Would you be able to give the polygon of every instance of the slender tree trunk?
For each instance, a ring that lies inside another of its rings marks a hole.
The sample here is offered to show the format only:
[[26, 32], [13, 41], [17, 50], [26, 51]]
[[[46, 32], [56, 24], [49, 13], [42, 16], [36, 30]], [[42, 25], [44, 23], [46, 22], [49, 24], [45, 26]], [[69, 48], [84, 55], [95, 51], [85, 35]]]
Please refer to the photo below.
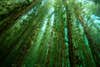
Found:
[[[91, 37], [89, 33], [89, 28], [85, 21], [84, 20], [82, 16], [80, 16], [77, 12], [76, 15], [82, 25], [84, 29], [84, 31], [86, 35], [87, 39], [88, 37], [88, 42], [89, 42], [92, 53], [93, 56], [97, 66], [99, 66], [100, 64], [98, 61], [99, 59], [100, 61], [100, 56], [99, 58], [97, 51], [100, 50], [99, 47], [94, 47], [97, 45]], [[96, 50], [96, 48], [97, 48], [97, 49]]]
[[74, 56], [74, 50], [72, 40], [72, 20], [71, 22], [72, 18], [71, 20], [71, 14], [69, 8], [66, 9], [68, 9], [67, 12], [67, 22], [68, 34], [68, 39], [69, 49], [69, 53], [70, 65], [72, 67], [74, 67], [75, 63]]

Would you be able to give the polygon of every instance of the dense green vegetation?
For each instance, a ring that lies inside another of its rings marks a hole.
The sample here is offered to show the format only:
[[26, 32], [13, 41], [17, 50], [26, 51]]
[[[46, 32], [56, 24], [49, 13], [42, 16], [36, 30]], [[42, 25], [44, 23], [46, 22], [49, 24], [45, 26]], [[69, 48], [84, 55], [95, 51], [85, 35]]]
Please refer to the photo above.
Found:
[[100, 0], [0, 0], [0, 67], [99, 67], [100, 65]]

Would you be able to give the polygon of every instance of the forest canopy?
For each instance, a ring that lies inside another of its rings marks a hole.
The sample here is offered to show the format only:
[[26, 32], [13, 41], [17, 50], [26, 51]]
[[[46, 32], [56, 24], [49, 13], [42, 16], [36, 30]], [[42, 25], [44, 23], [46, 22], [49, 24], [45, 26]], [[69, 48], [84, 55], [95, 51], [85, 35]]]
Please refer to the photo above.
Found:
[[0, 0], [0, 66], [3, 67], [99, 67], [100, 65], [100, 0]]

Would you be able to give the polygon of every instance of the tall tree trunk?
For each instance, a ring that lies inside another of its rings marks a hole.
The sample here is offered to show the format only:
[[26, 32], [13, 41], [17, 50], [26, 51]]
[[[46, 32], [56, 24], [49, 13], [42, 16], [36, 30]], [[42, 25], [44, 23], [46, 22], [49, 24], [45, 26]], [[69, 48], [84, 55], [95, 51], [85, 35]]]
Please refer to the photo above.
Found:
[[74, 53], [74, 49], [72, 39], [72, 25], [71, 12], [69, 7], [67, 7], [67, 22], [68, 34], [68, 38], [69, 50], [69, 54], [70, 66], [73, 67], [74, 67], [75, 63], [74, 56], [75, 58]]
[[95, 46], [99, 45], [95, 43], [93, 39], [92, 40], [90, 33], [89, 35], [89, 30], [90, 30], [88, 26], [84, 20], [82, 16], [80, 16], [76, 11], [76, 15], [82, 25], [84, 29], [84, 31], [86, 35], [86, 36], [88, 39], [88, 41], [90, 45], [89, 45], [91, 49], [92, 53], [93, 56], [97, 66], [99, 66], [100, 64], [98, 61], [99, 59], [100, 61], [100, 58], [98, 54], [99, 51], [100, 53], [100, 48], [99, 47], [95, 47]]

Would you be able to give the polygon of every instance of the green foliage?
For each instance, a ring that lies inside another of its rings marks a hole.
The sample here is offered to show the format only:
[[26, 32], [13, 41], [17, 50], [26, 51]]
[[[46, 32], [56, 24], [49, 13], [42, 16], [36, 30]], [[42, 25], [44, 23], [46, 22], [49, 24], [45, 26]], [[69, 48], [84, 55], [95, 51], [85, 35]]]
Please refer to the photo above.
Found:
[[[94, 23], [93, 19], [97, 17], [98, 18], [100, 17], [96, 16], [94, 18], [90, 18], [96, 14], [98, 14], [99, 7], [99, 3], [97, 3], [97, 0], [49, 0], [1, 0], [0, 3], [0, 60], [1, 62], [0, 63], [1, 67], [99, 67], [100, 63], [99, 64], [100, 58], [100, 32], [100, 27], [97, 27], [97, 22]], [[100, 19], [96, 19], [94, 20], [98, 20], [98, 25], [99, 23]]]

